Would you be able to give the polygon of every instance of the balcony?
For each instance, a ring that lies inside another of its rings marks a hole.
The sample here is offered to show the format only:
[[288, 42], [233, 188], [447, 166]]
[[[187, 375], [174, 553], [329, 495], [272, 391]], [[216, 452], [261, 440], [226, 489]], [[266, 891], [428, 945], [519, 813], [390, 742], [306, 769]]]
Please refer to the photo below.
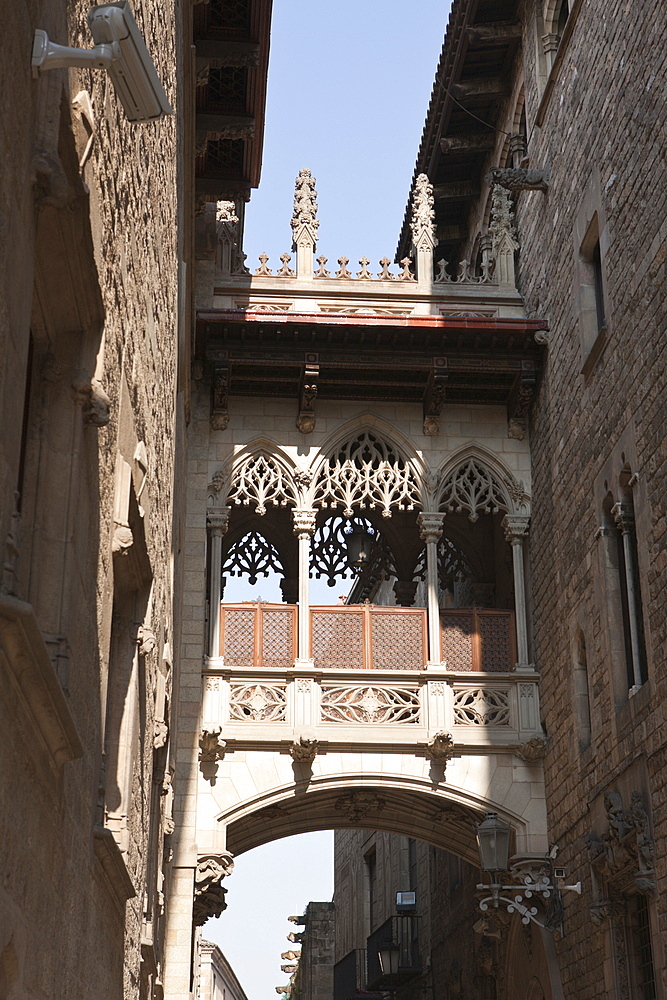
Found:
[[[417, 916], [405, 914], [392, 916], [367, 938], [367, 981], [369, 989], [381, 991], [396, 991], [422, 973], [417, 934]], [[393, 954], [392, 970], [383, 967], [381, 952]]]
[[333, 1000], [360, 1000], [360, 993], [368, 1000], [376, 994], [369, 994], [366, 990], [366, 949], [354, 949], [334, 965], [333, 976], [334, 983], [333, 990]]
[[[310, 651], [315, 669], [386, 670], [422, 670], [428, 660], [426, 609], [386, 607], [371, 605], [343, 605], [309, 608]], [[296, 605], [272, 605], [259, 602], [250, 604], [221, 604], [220, 653], [227, 667], [286, 668], [293, 665], [297, 656], [298, 609]], [[443, 609], [440, 615], [442, 658], [448, 670], [458, 672], [511, 672], [516, 660], [514, 613], [506, 610], [469, 608], [465, 609]]]
[[225, 739], [290, 742], [305, 732], [330, 745], [384, 744], [426, 747], [435, 732], [450, 732], [457, 744], [471, 747], [511, 747], [540, 735], [537, 675], [532, 671], [515, 672], [514, 614], [509, 611], [470, 608], [441, 611], [442, 664], [426, 663], [427, 622], [425, 609], [384, 607], [367, 605], [309, 608], [309, 640], [312, 658], [297, 659], [298, 607], [257, 603], [221, 605], [220, 656], [208, 658], [205, 674], [204, 723], [224, 727]]

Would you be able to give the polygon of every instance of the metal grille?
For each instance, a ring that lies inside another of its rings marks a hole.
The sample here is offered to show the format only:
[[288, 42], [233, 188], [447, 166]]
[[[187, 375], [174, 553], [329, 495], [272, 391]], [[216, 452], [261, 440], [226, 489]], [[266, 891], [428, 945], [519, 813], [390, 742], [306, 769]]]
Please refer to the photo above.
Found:
[[210, 22], [211, 26], [237, 32], [247, 33], [249, 26], [249, 0], [210, 0]]
[[393, 613], [383, 612], [375, 613], [371, 611], [372, 648], [373, 652], [372, 663], [374, 669], [382, 669], [397, 670], [401, 669], [416, 670], [424, 667], [424, 618], [418, 614]]
[[341, 667], [355, 669], [364, 667], [364, 657], [363, 612], [332, 613], [312, 611], [312, 653], [316, 667]]
[[442, 643], [442, 658], [447, 664], [448, 669], [454, 671], [471, 671], [473, 667], [473, 645], [474, 625], [472, 612], [468, 614], [448, 614], [445, 610], [441, 615]]
[[222, 652], [226, 662], [235, 666], [248, 667], [254, 666], [255, 608], [248, 609], [225, 609], [223, 618], [222, 643]]
[[498, 672], [507, 671], [513, 669], [510, 633], [510, 615], [479, 615], [479, 627], [481, 651], [481, 671]]
[[207, 146], [207, 169], [212, 170], [237, 168], [241, 167], [243, 162], [244, 144], [243, 140], [237, 139], [221, 139], [219, 140], [209, 140]]
[[290, 610], [272, 610], [262, 611], [262, 636], [263, 640], [260, 664], [265, 667], [289, 667], [293, 665], [294, 657], [294, 612]]
[[247, 71], [246, 67], [209, 68], [207, 106], [220, 106], [225, 112], [240, 111], [246, 111]]

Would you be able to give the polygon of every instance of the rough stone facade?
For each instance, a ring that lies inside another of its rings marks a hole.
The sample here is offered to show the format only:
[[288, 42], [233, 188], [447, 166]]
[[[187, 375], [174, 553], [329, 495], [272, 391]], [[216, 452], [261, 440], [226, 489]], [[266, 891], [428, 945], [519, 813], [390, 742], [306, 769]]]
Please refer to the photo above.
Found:
[[289, 991], [290, 1000], [331, 1000], [333, 989], [333, 974], [335, 927], [334, 902], [310, 902], [307, 906], [303, 917], [298, 919], [303, 926], [301, 951], [296, 972]]
[[[173, 116], [147, 126], [127, 123], [106, 72], [57, 69], [31, 78], [30, 54], [34, 29], [44, 28], [55, 42], [90, 48], [87, 24], [88, 3], [11, 5], [3, 24], [2, 86], [14, 95], [0, 113], [0, 342], [1, 482], [0, 535], [4, 544], [0, 615], [2, 690], [0, 701], [0, 805], [3, 876], [0, 891], [0, 995], [8, 997], [159, 997], [164, 933], [164, 862], [172, 829], [170, 735], [176, 723], [171, 691], [175, 642], [174, 603], [179, 571], [174, 456], [182, 397], [177, 395], [179, 235], [177, 123]], [[175, 47], [180, 20], [175, 5], [137, 1], [133, 9], [173, 105], [180, 107], [182, 74]]]

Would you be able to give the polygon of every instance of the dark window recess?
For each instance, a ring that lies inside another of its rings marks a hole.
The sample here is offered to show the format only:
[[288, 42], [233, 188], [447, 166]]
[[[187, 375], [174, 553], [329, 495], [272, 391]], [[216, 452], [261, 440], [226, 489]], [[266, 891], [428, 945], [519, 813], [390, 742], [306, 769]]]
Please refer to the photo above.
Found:
[[595, 300], [598, 332], [606, 328], [605, 308], [602, 275], [602, 266], [599, 239], [593, 249], [590, 261], [593, 269]]
[[646, 897], [639, 894], [633, 897], [631, 905], [631, 912], [633, 947], [633, 954], [638, 995], [643, 1000], [656, 1000], [656, 990], [655, 973], [652, 950], [649, 911]]
[[29, 339], [28, 353], [24, 396], [19, 460], [17, 482], [16, 487], [17, 495], [16, 509], [20, 513], [22, 508], [25, 476], [28, 433], [30, 416], [30, 402], [32, 391], [33, 359], [34, 355], [34, 340], [31, 332]]
[[[646, 683], [648, 676], [643, 620], [641, 589], [638, 566], [638, 554], [636, 534], [634, 523], [634, 506], [632, 506], [632, 525], [628, 531], [629, 547], [631, 551], [631, 567], [627, 564], [623, 533], [618, 529], [616, 534], [622, 613], [628, 684], [629, 689], [636, 684], [632, 638], [633, 628], [636, 633], [638, 645], [638, 671], [642, 684]], [[628, 592], [628, 583], [631, 579], [634, 592], [634, 614]]]

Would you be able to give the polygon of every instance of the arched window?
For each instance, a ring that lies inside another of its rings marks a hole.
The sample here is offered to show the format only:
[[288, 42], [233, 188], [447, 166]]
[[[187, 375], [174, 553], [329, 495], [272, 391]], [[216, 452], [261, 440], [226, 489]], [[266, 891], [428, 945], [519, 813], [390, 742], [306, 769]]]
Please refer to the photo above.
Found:
[[621, 475], [621, 499], [616, 502], [611, 509], [616, 529], [616, 539], [620, 590], [628, 681], [628, 685], [631, 691], [636, 690], [644, 684], [648, 678], [643, 620], [641, 588], [639, 570], [634, 501], [630, 484], [633, 478], [627, 468]]
[[582, 629], [578, 629], [575, 638], [573, 679], [574, 713], [576, 728], [576, 736], [580, 752], [584, 750], [591, 744], [591, 722], [588, 673], [586, 642]]

